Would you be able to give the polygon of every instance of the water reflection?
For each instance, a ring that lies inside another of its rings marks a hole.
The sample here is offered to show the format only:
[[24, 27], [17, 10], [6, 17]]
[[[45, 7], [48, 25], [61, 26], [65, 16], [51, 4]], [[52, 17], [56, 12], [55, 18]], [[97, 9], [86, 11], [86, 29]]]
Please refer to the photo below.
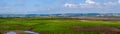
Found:
[[31, 31], [24, 31], [25, 33], [32, 34], [39, 34], [39, 33]]
[[[31, 31], [25, 31], [22, 33], [34, 34], [39, 34], [39, 33]], [[9, 31], [11, 32], [7, 32], [6, 34], [16, 34], [18, 32]]]
[[7, 34], [16, 34], [16, 32], [14, 32], [10, 31], [12, 32], [7, 32]]

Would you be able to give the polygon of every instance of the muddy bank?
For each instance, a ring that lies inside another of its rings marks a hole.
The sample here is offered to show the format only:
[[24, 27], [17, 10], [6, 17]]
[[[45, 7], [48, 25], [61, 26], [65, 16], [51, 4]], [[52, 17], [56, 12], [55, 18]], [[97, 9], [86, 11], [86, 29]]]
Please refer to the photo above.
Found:
[[6, 34], [8, 32], [16, 32], [16, 34], [23, 34], [24, 32], [24, 30], [3, 30], [5, 31], [0, 31], [2, 34]]
[[116, 33], [120, 32], [120, 29], [112, 27], [103, 26], [99, 26], [93, 27], [85, 28], [78, 26], [73, 26], [72, 29], [76, 31], [100, 31], [100, 34], [118, 34]]
[[111, 21], [120, 21], [120, 16], [119, 18], [111, 17], [67, 17], [69, 18], [76, 19], [87, 20], [100, 20]]

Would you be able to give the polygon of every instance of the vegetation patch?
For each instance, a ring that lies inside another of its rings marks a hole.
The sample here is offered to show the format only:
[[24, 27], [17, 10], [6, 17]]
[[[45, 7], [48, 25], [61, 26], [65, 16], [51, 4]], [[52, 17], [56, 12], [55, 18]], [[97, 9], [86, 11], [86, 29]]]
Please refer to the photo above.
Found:
[[83, 20], [77, 19], [63, 18], [7, 18], [9, 19], [6, 18], [4, 19], [0, 19], [0, 30], [31, 30], [36, 32], [45, 33], [51, 34], [55, 33], [58, 34], [60, 33], [64, 34], [68, 33], [75, 34], [89, 34], [87, 33], [91, 34], [93, 33], [96, 34], [100, 33], [98, 32], [94, 32], [96, 31], [91, 32], [83, 31], [77, 31], [77, 32], [70, 28], [74, 26], [79, 26], [85, 28], [89, 28], [99, 26], [109, 27], [116, 28], [120, 29], [120, 24], [119, 26], [120, 22], [118, 21], [109, 21], [95, 20]]

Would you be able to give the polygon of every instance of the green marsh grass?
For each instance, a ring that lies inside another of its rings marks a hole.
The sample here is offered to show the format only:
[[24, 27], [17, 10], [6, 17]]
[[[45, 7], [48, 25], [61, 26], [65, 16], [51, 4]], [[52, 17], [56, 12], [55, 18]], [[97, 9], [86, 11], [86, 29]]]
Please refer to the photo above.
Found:
[[79, 19], [75, 20], [77, 19], [63, 18], [12, 18], [6, 19], [8, 18], [4, 19], [0, 19], [0, 26], [9, 27], [7, 28], [0, 28], [0, 30], [26, 30], [30, 27], [33, 27], [33, 31], [38, 32], [46, 32], [50, 34], [52, 34], [52, 32], [56, 32], [57, 33], [62, 32], [64, 34], [71, 32], [73, 34], [91, 34], [89, 33], [93, 34], [97, 34], [100, 32], [86, 32], [82, 31], [78, 32], [79, 31], [75, 31], [70, 27], [75, 26], [79, 26], [87, 28], [97, 26], [108, 26], [113, 27], [120, 28], [120, 22], [118, 21], [104, 21], [90, 20], [77, 20]]

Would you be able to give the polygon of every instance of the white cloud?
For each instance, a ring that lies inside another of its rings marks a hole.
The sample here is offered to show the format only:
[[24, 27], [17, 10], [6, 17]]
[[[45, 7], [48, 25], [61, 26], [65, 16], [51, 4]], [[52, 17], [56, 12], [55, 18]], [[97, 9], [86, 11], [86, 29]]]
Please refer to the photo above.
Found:
[[120, 0], [118, 0], [118, 3], [120, 3]]
[[[107, 2], [103, 3], [95, 2], [92, 0], [86, 0], [85, 3], [75, 4], [68, 3], [64, 4], [64, 7], [75, 8], [93, 8], [102, 9], [106, 9], [111, 8], [115, 6], [118, 6], [119, 4], [118, 3], [114, 2]], [[120, 0], [119, 1], [120, 4]]]
[[91, 6], [97, 4], [97, 3], [91, 0], [86, 0], [84, 4], [78, 4], [66, 3], [65, 2], [64, 7], [75, 8], [89, 8], [94, 6]]
[[64, 7], [74, 8], [77, 7], [77, 4], [75, 4], [66, 3], [65, 2]]
[[118, 3], [110, 2], [106, 2], [108, 3], [103, 3], [103, 5], [113, 6], [114, 5], [118, 5]]
[[91, 0], [86, 0], [85, 2], [88, 4], [95, 4], [95, 2]]

